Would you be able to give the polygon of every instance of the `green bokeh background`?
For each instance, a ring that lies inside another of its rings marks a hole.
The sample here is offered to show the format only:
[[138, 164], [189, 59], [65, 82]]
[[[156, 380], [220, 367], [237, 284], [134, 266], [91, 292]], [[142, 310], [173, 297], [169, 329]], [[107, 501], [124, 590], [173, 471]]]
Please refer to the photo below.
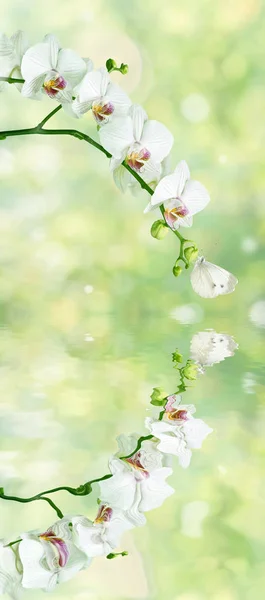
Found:
[[[265, 4], [260, 0], [205, 0], [127, 1], [1, 0], [1, 30], [10, 35], [18, 28], [27, 31], [33, 45], [49, 32], [57, 34], [62, 44], [92, 58], [97, 68], [109, 57], [130, 64], [127, 77], [115, 76], [136, 102], [143, 104], [150, 117], [164, 122], [175, 135], [172, 164], [186, 158], [194, 177], [206, 184], [213, 202], [195, 220], [192, 236], [207, 259], [233, 271], [240, 280], [234, 294], [211, 301], [201, 299], [192, 292], [188, 272], [174, 280], [171, 270], [178, 253], [177, 239], [170, 235], [158, 243], [149, 233], [153, 215], [143, 215], [146, 196], [122, 195], [112, 181], [107, 160], [93, 148], [72, 138], [14, 138], [0, 142], [1, 211], [0, 218], [0, 301], [1, 305], [0, 360], [0, 484], [7, 492], [25, 496], [61, 484], [76, 485], [106, 472], [108, 456], [116, 450], [115, 437], [122, 432], [142, 431], [152, 386], [163, 385], [169, 393], [175, 389], [175, 373], [171, 366], [171, 353], [177, 345], [188, 357], [191, 335], [209, 328], [233, 335], [240, 347], [235, 356], [210, 369], [186, 395], [186, 400], [197, 405], [197, 412], [215, 431], [194, 455], [189, 470], [182, 470], [174, 461], [174, 474], [170, 481], [177, 492], [160, 508], [147, 514], [147, 526], [129, 533], [121, 546], [129, 550], [129, 557], [112, 561], [97, 558], [89, 569], [55, 591], [52, 596], [78, 600], [144, 599], [163, 600], [263, 600], [265, 582], [265, 494], [264, 471], [265, 444], [264, 349], [265, 314], [264, 209], [265, 179], [264, 156], [265, 128]], [[12, 86], [0, 96], [0, 129], [34, 126], [53, 108], [51, 99], [36, 102], [23, 99]], [[34, 504], [23, 506], [2, 501], [0, 507], [1, 536], [16, 537], [20, 531], [49, 526], [54, 518], [49, 506]], [[58, 503], [65, 513], [81, 512], [93, 518], [97, 489], [91, 497], [79, 500], [65, 494], [58, 495]], [[96, 137], [96, 130], [90, 114], [77, 123], [60, 112], [51, 123], [52, 127], [78, 127]], [[32, 591], [24, 595], [39, 600], [43, 593]]]

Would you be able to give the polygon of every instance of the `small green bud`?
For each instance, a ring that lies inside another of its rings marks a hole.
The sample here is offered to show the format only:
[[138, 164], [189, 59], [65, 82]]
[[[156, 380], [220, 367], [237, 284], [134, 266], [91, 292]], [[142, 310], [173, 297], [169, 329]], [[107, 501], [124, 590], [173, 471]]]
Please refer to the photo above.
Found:
[[108, 559], [113, 559], [119, 556], [128, 556], [128, 551], [123, 551], [119, 553], [110, 553], [105, 557]]
[[166, 394], [163, 388], [153, 388], [153, 391], [151, 395], [151, 404], [156, 406], [160, 406], [164, 405], [166, 398]]
[[185, 258], [186, 258], [188, 262], [193, 262], [197, 259], [198, 255], [198, 249], [195, 245], [193, 246], [192, 246], [185, 248], [184, 252]]
[[129, 68], [127, 64], [122, 63], [120, 67], [120, 72], [124, 75], [128, 73]]
[[183, 357], [181, 353], [179, 353], [178, 348], [176, 351], [172, 353], [172, 361], [176, 363], [182, 363], [183, 361]]
[[161, 219], [154, 222], [151, 227], [151, 236], [159, 240], [163, 239], [167, 234], [169, 230], [169, 229], [165, 223], [162, 219]]
[[190, 360], [188, 360], [185, 367], [184, 367], [182, 371], [185, 378], [189, 380], [196, 380], [198, 372], [198, 365], [192, 361]]
[[114, 69], [117, 68], [117, 65], [114, 59], [110, 58], [106, 61], [106, 67], [108, 71], [109, 72]]
[[176, 262], [172, 270], [173, 271], [173, 275], [176, 277], [180, 276], [182, 272], [182, 269]]

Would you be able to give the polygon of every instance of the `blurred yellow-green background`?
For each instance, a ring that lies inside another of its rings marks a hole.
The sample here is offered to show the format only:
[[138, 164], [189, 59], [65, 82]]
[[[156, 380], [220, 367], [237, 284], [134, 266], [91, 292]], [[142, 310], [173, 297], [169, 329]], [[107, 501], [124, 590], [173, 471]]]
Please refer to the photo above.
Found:
[[[187, 160], [193, 175], [208, 187], [213, 201], [195, 220], [191, 235], [207, 259], [233, 271], [240, 280], [234, 294], [209, 301], [198, 298], [191, 289], [188, 272], [175, 280], [171, 271], [178, 252], [177, 240], [171, 234], [158, 243], [149, 233], [153, 215], [143, 215], [146, 196], [122, 195], [114, 185], [106, 158], [84, 142], [65, 137], [33, 137], [8, 139], [0, 142], [1, 211], [0, 216], [0, 387], [0, 483], [7, 493], [25, 496], [62, 484], [76, 485], [106, 472], [108, 456], [116, 449], [115, 438], [119, 433], [142, 432], [152, 386], [163, 385], [169, 393], [175, 389], [176, 377], [171, 365], [171, 353], [177, 345], [188, 357], [191, 335], [209, 328], [232, 335], [240, 346], [235, 356], [210, 369], [186, 395], [186, 400], [197, 405], [197, 412], [215, 431], [194, 455], [189, 470], [182, 470], [175, 460], [171, 483], [177, 492], [160, 508], [147, 514], [147, 525], [128, 534], [121, 547], [129, 550], [129, 557], [112, 561], [96, 558], [90, 569], [53, 592], [54, 597], [79, 600], [144, 599], [165, 600], [260, 600], [264, 599], [265, 567], [265, 402], [264, 391], [265, 274], [264, 249], [265, 221], [265, 4], [260, 0], [191, 0], [181, 1], [63, 0], [1, 0], [1, 30], [10, 35], [19, 28], [28, 32], [32, 45], [49, 32], [56, 34], [64, 47], [71, 47], [100, 67], [110, 57], [129, 64], [128, 76], [114, 76], [137, 103], [143, 104], [151, 118], [163, 121], [175, 135], [172, 166], [181, 159]], [[23, 99], [14, 87], [0, 94], [0, 130], [34, 126], [53, 108], [51, 99], [36, 102]], [[26, 506], [0, 501], [0, 537], [16, 537], [20, 531], [49, 526], [54, 519], [51, 508], [35, 503]], [[64, 513], [81, 512], [93, 518], [97, 489], [90, 498], [80, 500], [62, 493], [57, 500]], [[48, 125], [52, 127], [75, 127], [98, 136], [90, 114], [77, 123], [61, 112]], [[42, 598], [42, 592], [26, 592], [25, 597]]]

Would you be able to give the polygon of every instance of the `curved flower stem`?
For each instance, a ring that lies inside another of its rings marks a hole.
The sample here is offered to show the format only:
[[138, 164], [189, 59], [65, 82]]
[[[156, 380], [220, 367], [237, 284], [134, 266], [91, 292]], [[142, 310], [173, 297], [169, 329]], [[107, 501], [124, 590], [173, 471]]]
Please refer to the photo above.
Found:
[[20, 538], [17, 540], [15, 540], [5, 545], [5, 547], [10, 547], [21, 542], [23, 540]]
[[[95, 147], [100, 151], [105, 154], [106, 157], [111, 158], [112, 156], [102, 145], [86, 134], [80, 131], [73, 129], [44, 129], [43, 126], [49, 119], [61, 109], [61, 104], [42, 120], [36, 127], [18, 130], [0, 131], [0, 141], [9, 137], [29, 135], [68, 135], [84, 141]], [[121, 163], [139, 183], [141, 187], [151, 195], [154, 195], [154, 190], [143, 180], [141, 176], [124, 161]], [[184, 255], [184, 245], [188, 240], [182, 237], [180, 233], [176, 230], [175, 231], [171, 230], [178, 238], [180, 242], [180, 251], [178, 259], [183, 261], [187, 269], [189, 264]], [[160, 211], [168, 228], [164, 215], [164, 211], [163, 207], [160, 207]]]
[[154, 437], [152, 436], [154, 435], [150, 434], [146, 436], [141, 436], [138, 440], [136, 447], [131, 453], [125, 456], [120, 457], [121, 460], [123, 460], [127, 459], [131, 457], [139, 451], [143, 442], [149, 440], [150, 440]]
[[[179, 260], [183, 261], [185, 265], [185, 269], [189, 267], [189, 262], [186, 258], [184, 254], [184, 247], [185, 243], [191, 241], [191, 240], [186, 239], [180, 234], [178, 230], [174, 230], [172, 229], [167, 225], [180, 241], [180, 250], [179, 255], [176, 262]], [[165, 210], [163, 206], [164, 205], [160, 205], [160, 210], [165, 222], [166, 222], [165, 215]]]
[[[61, 519], [63, 515], [59, 508], [48, 498], [46, 496], [49, 494], [55, 493], [61, 491], [66, 491], [71, 494], [77, 496], [84, 496], [88, 495], [92, 492], [92, 488], [93, 484], [103, 481], [112, 477], [113, 475], [109, 473], [101, 477], [91, 480], [83, 484], [76, 488], [68, 486], [61, 486], [44, 491], [39, 493], [32, 497], [24, 498], [13, 496], [6, 495], [3, 488], [0, 488], [0, 499], [10, 500], [22, 503], [28, 503], [39, 500], [44, 500], [48, 502], [54, 509], [59, 517]], [[140, 449], [142, 444], [145, 440], [149, 440], [153, 438], [152, 434], [140, 437], [138, 441], [135, 449], [127, 456], [122, 457], [123, 459], [128, 458], [132, 456]]]
[[20, 83], [24, 83], [24, 79], [8, 77], [0, 77], [0, 81], [10, 83], [8, 84]]
[[43, 496], [61, 491], [66, 491], [71, 494], [77, 496], [83, 496], [87, 495], [92, 492], [92, 486], [93, 484], [112, 477], [111, 473], [98, 478], [90, 481], [83, 484], [76, 488], [68, 486], [61, 486], [44, 491], [39, 493], [34, 496], [26, 498], [22, 498], [14, 496], [7, 496], [4, 492], [3, 488], [0, 488], [0, 498], [10, 500], [16, 501], [24, 503], [32, 502], [41, 499], [45, 499], [46, 501], [53, 502]]
[[38, 129], [42, 129], [44, 125], [50, 118], [52, 118], [60, 109], [61, 111], [62, 105], [59, 105], [52, 111], [41, 121], [37, 127]]
[[[55, 109], [44, 118], [36, 127], [18, 130], [4, 131], [0, 132], [0, 140], [9, 137], [29, 135], [69, 135], [78, 139], [85, 141], [96, 148], [100, 151], [105, 154], [106, 157], [111, 158], [112, 156], [104, 147], [89, 136], [83, 132], [73, 129], [44, 129], [43, 127], [47, 122], [50, 119], [62, 108], [62, 105], [58, 105]], [[154, 190], [145, 182], [141, 176], [124, 161], [121, 163], [131, 175], [137, 180], [141, 187], [151, 195], [154, 195]], [[184, 255], [184, 245], [188, 240], [182, 237], [180, 233], [176, 230], [172, 232], [178, 237], [180, 244], [180, 251], [178, 259], [183, 261], [185, 265], [185, 268], [188, 268], [189, 264]], [[0, 78], [0, 80], [4, 80], [13, 83], [17, 81], [19, 82], [23, 82], [23, 80], [17, 80], [10, 78]], [[164, 215], [164, 209], [161, 205], [160, 210], [167, 227], [171, 229], [166, 222]]]
[[62, 519], [64, 516], [62, 512], [59, 508], [51, 499], [44, 496], [42, 496], [38, 499], [41, 500], [43, 500], [49, 503], [49, 504], [55, 511], [59, 519]]
[[22, 498], [14, 496], [10, 496], [6, 495], [1, 491], [1, 493], [0, 497], [3, 499], [11, 501], [15, 501], [21, 503], [26, 503], [30, 502], [34, 499], [35, 500], [43, 500], [49, 503], [49, 504], [55, 511], [57, 515], [60, 519], [63, 518], [63, 514], [56, 504], [50, 499], [44, 496], [45, 492], [42, 494], [37, 495], [36, 497], [27, 499], [28, 498]]

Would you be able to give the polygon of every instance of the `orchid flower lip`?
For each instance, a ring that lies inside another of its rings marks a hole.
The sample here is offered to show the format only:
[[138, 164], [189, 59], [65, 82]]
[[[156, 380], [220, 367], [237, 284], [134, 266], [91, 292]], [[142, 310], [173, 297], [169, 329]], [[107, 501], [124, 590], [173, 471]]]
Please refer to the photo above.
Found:
[[99, 101], [94, 101], [92, 105], [92, 112], [95, 119], [99, 124], [101, 124], [108, 121], [108, 117], [114, 113], [115, 108], [113, 103], [109, 101], [109, 102], [103, 100]]
[[100, 506], [98, 513], [94, 521], [94, 523], [104, 523], [110, 521], [111, 518], [113, 513], [113, 509], [104, 504]]
[[48, 73], [43, 84], [44, 91], [52, 98], [60, 91], [58, 90], [62, 90], [66, 88], [67, 84], [66, 80], [60, 75], [54, 71], [53, 71], [49, 73]]
[[137, 453], [130, 457], [126, 459], [124, 459], [126, 463], [127, 463], [131, 466], [144, 477], [149, 477], [149, 473], [142, 464], [141, 461], [141, 452], [137, 452]]
[[64, 567], [68, 561], [69, 557], [69, 553], [67, 545], [63, 539], [59, 537], [57, 537], [55, 533], [50, 529], [39, 536], [40, 539], [53, 545], [56, 550], [55, 563], [58, 559], [58, 567]]

